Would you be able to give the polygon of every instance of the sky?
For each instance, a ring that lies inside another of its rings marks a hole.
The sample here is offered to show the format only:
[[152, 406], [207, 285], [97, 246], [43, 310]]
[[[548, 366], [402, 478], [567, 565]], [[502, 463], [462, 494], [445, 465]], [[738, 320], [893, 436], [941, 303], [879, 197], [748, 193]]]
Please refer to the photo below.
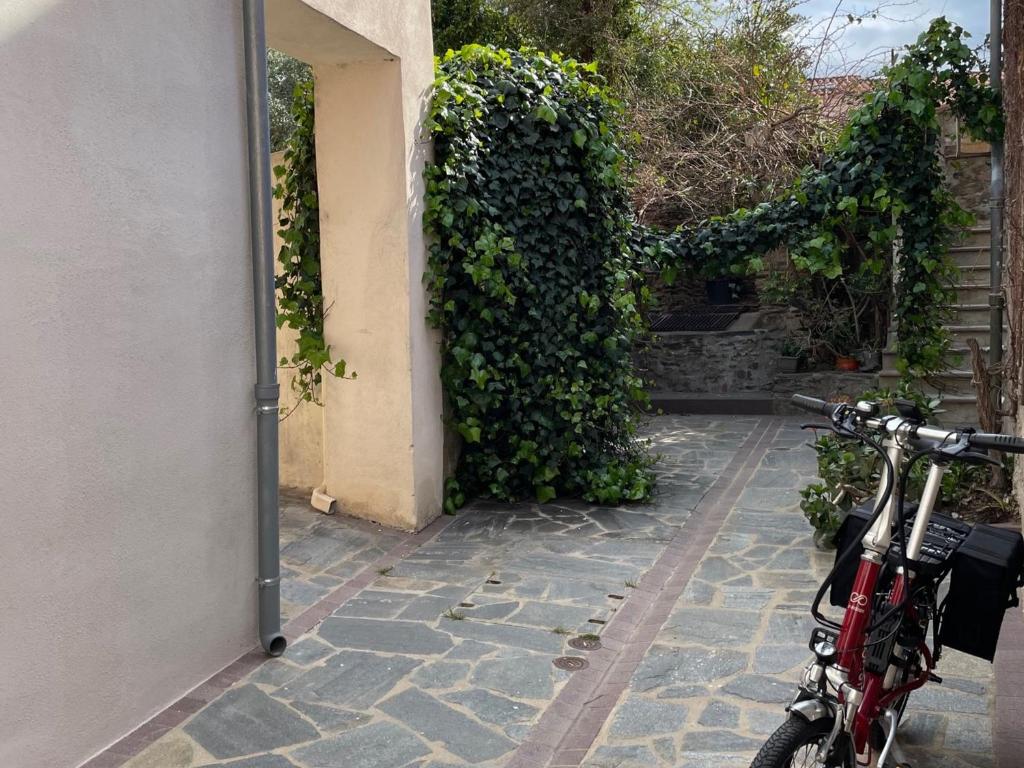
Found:
[[[840, 74], [842, 69], [853, 67], [843, 62], [857, 62], [871, 55], [877, 59], [887, 56], [887, 51], [912, 42], [927, 27], [930, 20], [938, 16], [944, 16], [965, 28], [972, 36], [967, 42], [973, 46], [982, 44], [989, 30], [989, 0], [890, 0], [879, 3], [861, 0], [843, 0], [840, 18], [844, 20], [847, 12], [862, 13], [885, 4], [878, 18], [864, 20], [861, 24], [852, 26], [843, 33], [844, 54], [833, 54], [827, 63], [828, 74]], [[807, 0], [798, 11], [813, 22], [826, 23], [833, 13], [839, 0]]]

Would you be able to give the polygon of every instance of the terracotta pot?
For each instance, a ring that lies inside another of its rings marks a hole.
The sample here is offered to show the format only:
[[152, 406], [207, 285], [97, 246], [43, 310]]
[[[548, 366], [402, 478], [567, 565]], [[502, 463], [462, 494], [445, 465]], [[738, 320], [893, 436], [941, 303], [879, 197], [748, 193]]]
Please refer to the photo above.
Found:
[[854, 372], [859, 370], [859, 364], [856, 358], [847, 356], [836, 356], [835, 366], [836, 370]]

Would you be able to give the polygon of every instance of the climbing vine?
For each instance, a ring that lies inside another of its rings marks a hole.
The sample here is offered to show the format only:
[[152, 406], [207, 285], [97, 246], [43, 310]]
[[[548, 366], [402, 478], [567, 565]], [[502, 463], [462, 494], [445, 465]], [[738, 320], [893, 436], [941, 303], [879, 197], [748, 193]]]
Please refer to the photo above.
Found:
[[431, 295], [429, 320], [443, 335], [442, 379], [450, 407], [450, 423], [464, 439], [460, 462], [446, 502], [450, 511], [471, 494], [506, 500], [533, 497], [543, 502], [564, 493], [609, 503], [646, 498], [653, 485], [646, 452], [636, 436], [636, 406], [646, 399], [630, 355], [645, 326], [637, 305], [648, 298], [630, 246], [632, 228], [627, 183], [629, 163], [620, 138], [621, 107], [608, 96], [594, 67], [531, 51], [513, 52], [471, 44], [439, 61], [430, 121], [436, 160], [427, 170], [426, 228], [432, 239], [427, 274]]
[[809, 275], [833, 280], [844, 276], [844, 259], [852, 248], [860, 251], [856, 269], [862, 273], [880, 273], [891, 266], [896, 277], [897, 366], [907, 379], [943, 369], [950, 339], [942, 326], [944, 307], [953, 302], [952, 282], [956, 272], [947, 255], [949, 245], [970, 219], [945, 187], [939, 152], [940, 108], [947, 105], [970, 134], [986, 141], [1002, 134], [1002, 115], [997, 95], [988, 85], [987, 67], [966, 43], [964, 30], [939, 17], [884, 75], [863, 106], [854, 111], [838, 142], [819, 165], [803, 172], [788, 192], [775, 200], [663, 236], [647, 231], [641, 240], [662, 264], [664, 277], [670, 282], [681, 269], [711, 276], [756, 272], [763, 268], [765, 253], [785, 245], [795, 267]]
[[318, 395], [324, 369], [334, 376], [345, 377], [346, 365], [344, 360], [333, 360], [330, 347], [324, 340], [324, 322], [325, 310], [321, 279], [319, 216], [314, 129], [313, 81], [304, 81], [295, 86], [292, 110], [295, 129], [287, 141], [282, 164], [273, 168], [277, 182], [273, 195], [281, 201], [278, 233], [283, 243], [278, 255], [281, 269], [275, 279], [278, 296], [277, 326], [287, 325], [298, 332], [295, 352], [282, 358], [279, 365], [295, 369], [292, 386], [298, 395], [298, 402], [320, 402]]

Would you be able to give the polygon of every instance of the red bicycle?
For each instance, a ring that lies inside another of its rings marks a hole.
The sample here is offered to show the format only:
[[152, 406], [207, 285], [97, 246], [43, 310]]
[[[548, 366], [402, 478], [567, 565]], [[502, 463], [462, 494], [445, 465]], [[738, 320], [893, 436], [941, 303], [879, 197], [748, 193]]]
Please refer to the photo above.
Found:
[[[928, 682], [942, 682], [934, 672], [944, 646], [992, 660], [1005, 609], [1017, 604], [1016, 589], [1024, 583], [1024, 541], [1019, 533], [980, 524], [974, 526], [934, 512], [944, 473], [952, 462], [995, 463], [988, 451], [1024, 453], [1024, 439], [966, 429], [948, 430], [928, 426], [919, 410], [910, 401], [896, 401], [896, 414], [882, 415], [880, 403], [837, 404], [795, 394], [794, 405], [828, 418], [828, 424], [808, 424], [805, 428], [828, 429], [841, 438], [859, 442], [875, 451], [881, 459], [880, 483], [874, 502], [854, 509], [838, 531], [836, 564], [817, 592], [811, 611], [817, 623], [808, 645], [814, 656], [804, 671], [785, 723], [764, 744], [750, 768], [853, 768], [857, 766], [908, 766], [896, 742], [896, 732], [911, 693]], [[916, 503], [905, 499], [912, 468], [922, 459], [929, 462], [924, 486]], [[819, 609], [827, 591], [833, 605], [846, 608], [841, 622], [829, 620]], [[939, 585], [949, 577], [948, 595], [940, 601]]]

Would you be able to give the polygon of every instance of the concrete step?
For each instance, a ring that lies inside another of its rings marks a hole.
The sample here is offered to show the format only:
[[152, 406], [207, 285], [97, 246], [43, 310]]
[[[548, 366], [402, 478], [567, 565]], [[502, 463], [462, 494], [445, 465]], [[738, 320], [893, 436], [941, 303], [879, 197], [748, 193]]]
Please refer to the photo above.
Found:
[[990, 308], [987, 303], [966, 303], [950, 305], [951, 315], [951, 325], [970, 325], [974, 326], [983, 325], [987, 327], [990, 314]]
[[[916, 384], [924, 393], [936, 394], [974, 396], [975, 392], [972, 372], [968, 370], [956, 369], [942, 372], [933, 376], [930, 381], [920, 381]], [[879, 374], [880, 385], [891, 386], [899, 382], [899, 372], [894, 369], [883, 369]]]
[[962, 238], [955, 244], [959, 246], [980, 247], [986, 247], [990, 245], [991, 241], [991, 234], [990, 227], [986, 225], [981, 225], [966, 229], [963, 234]]
[[[949, 367], [955, 369], [966, 370], [970, 368], [970, 352], [968, 347], [964, 344], [953, 344], [946, 359]], [[883, 370], [895, 370], [895, 364], [897, 357], [895, 350], [883, 350], [882, 361]], [[986, 344], [982, 344], [981, 349], [986, 356], [990, 347]], [[979, 338], [979, 342], [984, 340]], [[983, 338], [987, 339], [987, 335]]]
[[949, 249], [949, 253], [954, 263], [961, 267], [977, 265], [989, 265], [990, 261], [989, 248], [986, 246], [956, 246]]
[[[969, 338], [975, 338], [981, 343], [988, 342], [990, 335], [990, 328], [987, 322], [982, 323], [966, 324], [956, 323], [945, 326], [950, 333], [953, 346], [966, 348], [966, 340]], [[1008, 328], [1004, 325], [1004, 339], [1008, 337]]]
[[987, 305], [990, 288], [989, 284], [974, 284], [967, 282], [961, 282], [955, 286], [958, 303], [972, 305], [970, 304], [989, 306]]

